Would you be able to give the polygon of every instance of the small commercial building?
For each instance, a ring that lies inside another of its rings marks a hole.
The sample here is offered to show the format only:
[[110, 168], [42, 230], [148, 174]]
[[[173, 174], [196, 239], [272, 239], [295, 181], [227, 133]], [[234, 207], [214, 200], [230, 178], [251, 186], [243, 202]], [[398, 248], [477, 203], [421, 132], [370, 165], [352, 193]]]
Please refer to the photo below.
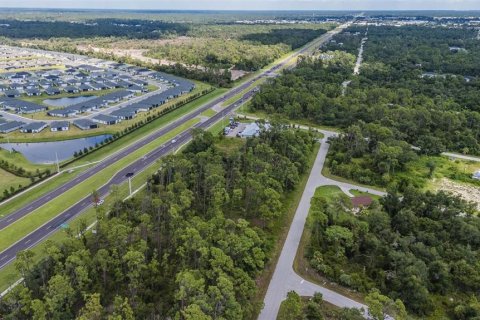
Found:
[[73, 123], [75, 126], [82, 130], [87, 130], [94, 129], [98, 128], [98, 124], [88, 119], [77, 119], [79, 120], [74, 120]]
[[45, 129], [47, 126], [48, 125], [44, 122], [35, 122], [26, 125], [22, 127], [20, 131], [24, 133], [38, 133]]
[[55, 121], [50, 124], [50, 131], [54, 132], [67, 131], [69, 130], [70, 123], [67, 121]]

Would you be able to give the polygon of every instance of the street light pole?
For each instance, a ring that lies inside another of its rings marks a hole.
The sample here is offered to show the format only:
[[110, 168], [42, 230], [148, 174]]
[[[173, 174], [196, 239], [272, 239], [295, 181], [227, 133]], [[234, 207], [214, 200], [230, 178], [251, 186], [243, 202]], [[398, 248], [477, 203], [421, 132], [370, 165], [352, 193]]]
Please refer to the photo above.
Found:
[[131, 178], [130, 176], [128, 180], [129, 182], [129, 194], [131, 197], [132, 193], [132, 187], [131, 182]]
[[56, 158], [57, 172], [58, 174], [60, 171], [58, 156], [57, 152], [55, 152]]

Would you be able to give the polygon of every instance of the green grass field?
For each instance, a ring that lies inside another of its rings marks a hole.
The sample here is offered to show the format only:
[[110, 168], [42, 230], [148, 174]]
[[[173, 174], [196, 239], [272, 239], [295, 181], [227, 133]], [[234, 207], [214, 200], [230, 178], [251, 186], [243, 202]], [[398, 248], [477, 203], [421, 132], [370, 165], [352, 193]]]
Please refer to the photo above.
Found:
[[0, 193], [3, 193], [4, 190], [9, 190], [12, 186], [16, 189], [20, 186], [18, 185], [26, 186], [30, 184], [30, 179], [16, 176], [0, 168]]
[[378, 200], [382, 198], [382, 197], [365, 192], [360, 191], [353, 189], [349, 190], [349, 192], [355, 196], [368, 196], [375, 200]]
[[34, 173], [37, 169], [41, 171], [48, 169], [54, 170], [56, 166], [52, 165], [46, 165], [34, 164], [27, 160], [21, 153], [17, 152], [11, 152], [0, 148], [0, 160], [3, 160], [15, 165], [19, 167], [21, 167], [27, 171]]
[[2, 204], [0, 207], [0, 211], [3, 216], [10, 214], [26, 205], [35, 199], [47, 193], [74, 178], [78, 175], [87, 168], [83, 168], [70, 173], [69, 172], [65, 172], [60, 175], [54, 176], [48, 181], [40, 185], [33, 187], [22, 194], [18, 195], [15, 199]]
[[217, 113], [217, 112], [211, 109], [209, 109], [201, 113], [202, 116], [208, 117], [212, 117], [216, 115]]

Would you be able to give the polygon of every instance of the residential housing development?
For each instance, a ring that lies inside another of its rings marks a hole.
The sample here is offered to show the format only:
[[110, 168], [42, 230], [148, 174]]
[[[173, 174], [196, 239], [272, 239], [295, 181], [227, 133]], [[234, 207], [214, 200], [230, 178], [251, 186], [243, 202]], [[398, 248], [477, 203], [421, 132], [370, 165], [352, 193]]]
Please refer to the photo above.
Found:
[[[5, 46], [0, 46], [0, 57], [28, 57], [28, 66], [36, 60], [42, 62], [39, 69], [34, 68], [30, 71], [25, 71], [26, 65], [19, 65], [17, 69], [11, 68], [0, 74], [0, 115], [8, 116], [2, 125], [6, 133], [18, 130], [25, 133], [34, 133], [45, 129], [44, 125], [53, 125], [51, 132], [67, 131], [69, 127], [64, 125], [60, 126], [56, 123], [51, 123], [54, 118], [69, 118], [77, 120], [88, 120], [96, 125], [84, 125], [84, 121], [72, 121], [74, 125], [82, 130], [92, 129], [100, 124], [105, 125], [112, 125], [124, 120], [132, 119], [140, 112], [146, 112], [159, 107], [171, 100], [192, 91], [195, 87], [194, 82], [167, 74], [131, 65], [74, 55]], [[40, 103], [38, 99], [30, 99], [44, 95], [51, 100], [72, 96], [86, 97], [80, 102], [62, 107], [48, 105], [45, 101]], [[31, 115], [42, 112], [53, 119], [44, 118], [38, 120], [26, 115]], [[23, 129], [24, 123], [37, 122], [41, 124]], [[149, 85], [157, 88], [150, 93]]]

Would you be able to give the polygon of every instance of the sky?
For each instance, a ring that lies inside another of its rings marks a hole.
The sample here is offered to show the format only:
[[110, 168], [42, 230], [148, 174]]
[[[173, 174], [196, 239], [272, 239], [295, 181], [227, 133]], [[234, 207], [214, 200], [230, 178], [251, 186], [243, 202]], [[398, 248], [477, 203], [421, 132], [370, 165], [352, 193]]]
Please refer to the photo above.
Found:
[[134, 1], [130, 0], [0, 0], [0, 7], [45, 8], [81, 8], [104, 9], [150, 9], [169, 10], [173, 9], [184, 10], [480, 10], [480, 0], [138, 0]]

